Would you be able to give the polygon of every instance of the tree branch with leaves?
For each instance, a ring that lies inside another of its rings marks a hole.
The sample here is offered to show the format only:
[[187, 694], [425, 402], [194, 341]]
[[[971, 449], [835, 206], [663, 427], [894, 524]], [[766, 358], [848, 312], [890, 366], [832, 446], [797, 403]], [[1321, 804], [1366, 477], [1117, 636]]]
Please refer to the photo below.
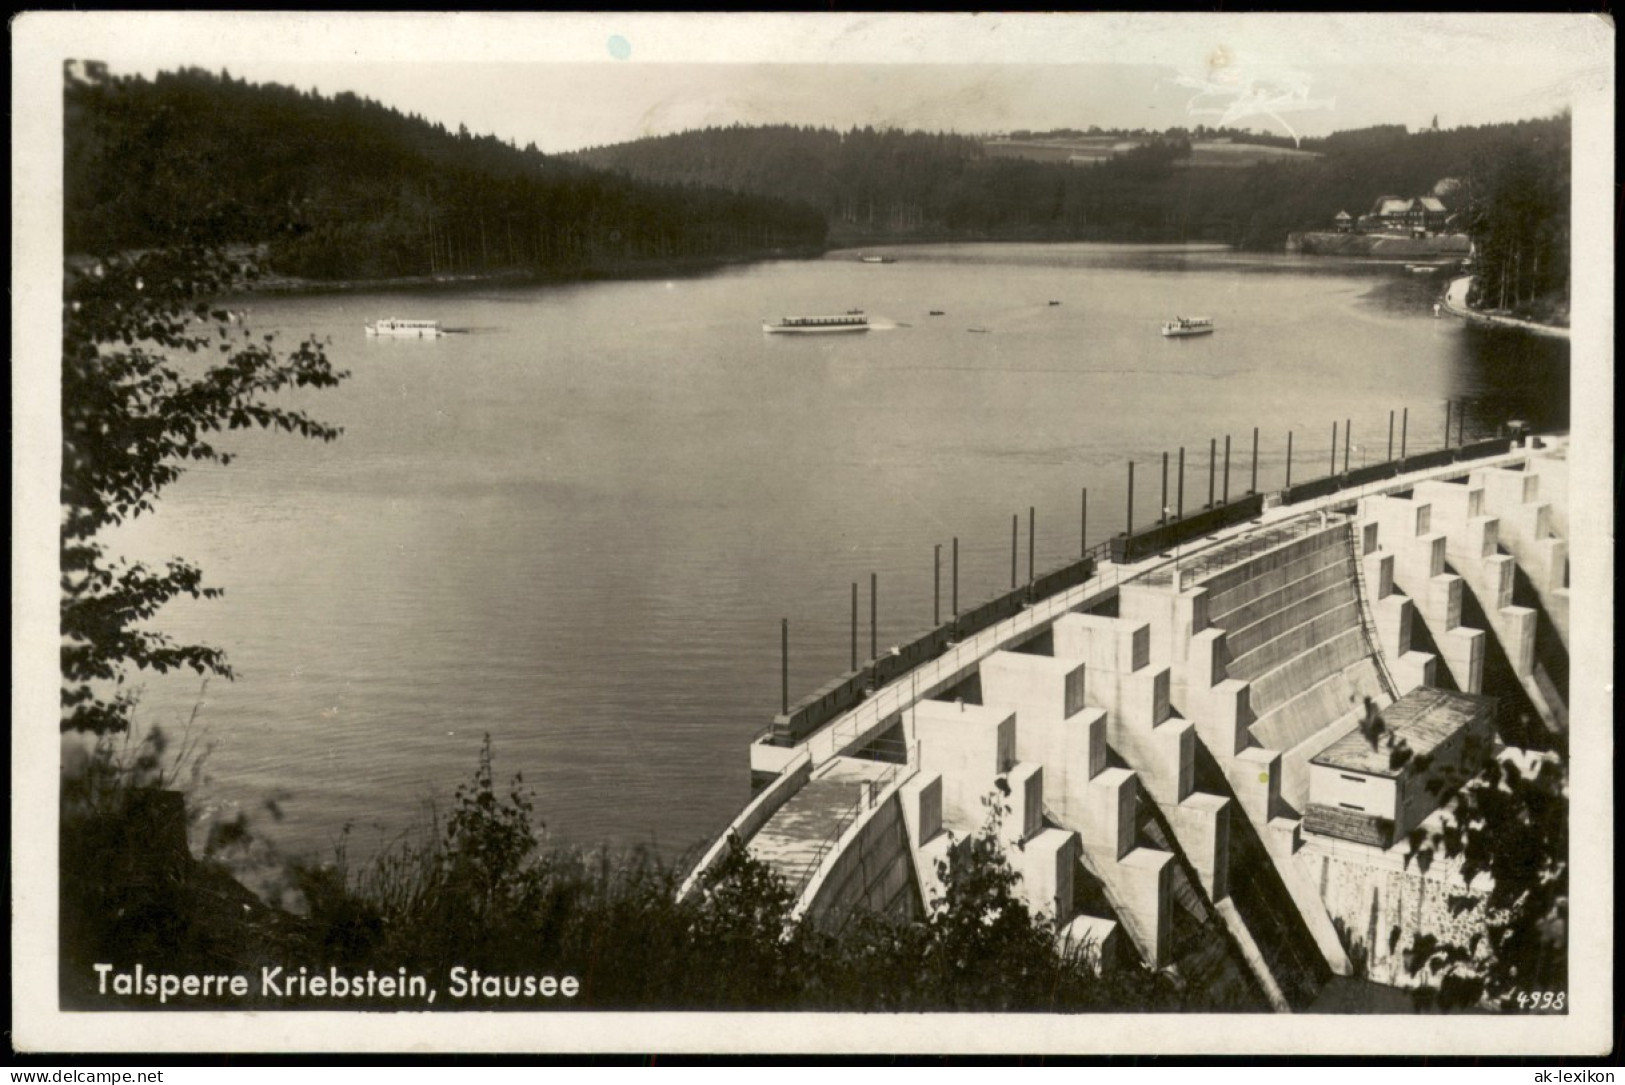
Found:
[[1436, 831], [1413, 833], [1409, 855], [1424, 873], [1437, 855], [1458, 862], [1461, 880], [1470, 887], [1483, 875], [1489, 884], [1485, 892], [1450, 893], [1445, 903], [1454, 915], [1481, 909], [1482, 925], [1463, 943], [1432, 933], [1415, 936], [1405, 952], [1408, 969], [1428, 982], [1418, 994], [1445, 1009], [1484, 1005], [1506, 1009], [1533, 992], [1567, 990], [1568, 823], [1567, 773], [1559, 755], [1537, 755], [1520, 768], [1516, 758], [1497, 759], [1456, 793]]
[[233, 676], [223, 651], [178, 641], [143, 625], [178, 595], [214, 599], [222, 592], [204, 585], [200, 569], [179, 557], [156, 567], [110, 556], [99, 538], [102, 531], [155, 508], [159, 493], [194, 463], [230, 464], [233, 455], [216, 445], [220, 434], [234, 429], [273, 428], [326, 442], [342, 432], [276, 400], [285, 389], [333, 387], [348, 375], [332, 369], [321, 342], [309, 338], [289, 352], [279, 352], [274, 334], [255, 335], [233, 314], [210, 301], [255, 275], [252, 266], [209, 247], [183, 246], [105, 259], [66, 271], [63, 308], [61, 525], [60, 529], [61, 730], [105, 734], [126, 731], [135, 699], [126, 681], [132, 669], [166, 672], [187, 667], [203, 675]]

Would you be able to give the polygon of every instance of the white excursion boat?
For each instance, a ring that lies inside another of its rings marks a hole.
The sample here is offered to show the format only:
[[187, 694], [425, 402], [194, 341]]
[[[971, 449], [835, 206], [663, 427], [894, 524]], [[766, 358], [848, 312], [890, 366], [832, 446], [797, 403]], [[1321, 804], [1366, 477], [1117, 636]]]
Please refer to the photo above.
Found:
[[1210, 334], [1215, 330], [1213, 322], [1210, 318], [1204, 317], [1187, 318], [1182, 316], [1164, 323], [1161, 327], [1161, 334], [1165, 337], [1180, 337]]
[[853, 311], [835, 316], [784, 316], [777, 322], [763, 322], [763, 332], [774, 333], [792, 333], [799, 334], [845, 332], [863, 332], [869, 329], [868, 318], [860, 311]]
[[364, 325], [367, 336], [384, 337], [435, 338], [445, 334], [438, 320], [411, 320], [395, 318], [386, 318]]
[[861, 262], [875, 264], [888, 264], [896, 262], [896, 258], [887, 256], [875, 255], [863, 255], [859, 258]]

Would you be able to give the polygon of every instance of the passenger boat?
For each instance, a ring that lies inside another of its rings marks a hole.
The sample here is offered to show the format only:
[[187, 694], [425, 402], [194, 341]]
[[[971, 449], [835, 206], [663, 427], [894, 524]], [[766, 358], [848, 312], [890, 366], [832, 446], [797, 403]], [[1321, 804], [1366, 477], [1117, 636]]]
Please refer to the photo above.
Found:
[[896, 262], [896, 258], [876, 255], [865, 255], [860, 257], [860, 262], [875, 264], [888, 264]]
[[775, 322], [763, 322], [763, 332], [800, 334], [846, 332], [863, 332], [869, 329], [868, 319], [859, 309], [841, 315], [829, 316], [786, 316]]
[[365, 325], [366, 335], [377, 337], [435, 338], [445, 334], [438, 320], [412, 320], [396, 318], [385, 318]]
[[1215, 330], [1213, 322], [1210, 318], [1202, 317], [1189, 318], [1177, 317], [1175, 319], [1164, 323], [1161, 327], [1161, 334], [1165, 337], [1180, 337], [1210, 334]]

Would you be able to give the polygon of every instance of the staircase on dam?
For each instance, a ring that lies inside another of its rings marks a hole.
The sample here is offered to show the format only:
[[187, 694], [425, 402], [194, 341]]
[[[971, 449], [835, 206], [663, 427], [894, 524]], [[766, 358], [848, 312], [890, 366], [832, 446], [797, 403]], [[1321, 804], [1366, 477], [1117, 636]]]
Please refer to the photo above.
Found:
[[1473, 472], [1466, 485], [1484, 490], [1482, 512], [1498, 519], [1497, 545], [1516, 560], [1513, 603], [1535, 612], [1534, 648], [1528, 676], [1540, 700], [1548, 706], [1555, 724], [1566, 724], [1569, 693], [1569, 607], [1567, 522], [1567, 462], [1560, 450], [1532, 458], [1519, 469], [1508, 467], [1484, 468]]
[[896, 772], [897, 766], [858, 758], [836, 757], [817, 770], [756, 832], [746, 844], [751, 855], [765, 864], [795, 891], [805, 886], [851, 824], [869, 808], [876, 788]]
[[1350, 550], [1348, 524], [1333, 524], [1197, 583], [1208, 591], [1208, 625], [1225, 633], [1225, 675], [1250, 684], [1250, 702], [1255, 718], [1247, 730], [1259, 746], [1283, 751], [1282, 799], [1294, 811], [1301, 810], [1307, 791], [1307, 761], [1363, 714], [1367, 697], [1381, 704], [1393, 700], [1363, 618], [1358, 569]]

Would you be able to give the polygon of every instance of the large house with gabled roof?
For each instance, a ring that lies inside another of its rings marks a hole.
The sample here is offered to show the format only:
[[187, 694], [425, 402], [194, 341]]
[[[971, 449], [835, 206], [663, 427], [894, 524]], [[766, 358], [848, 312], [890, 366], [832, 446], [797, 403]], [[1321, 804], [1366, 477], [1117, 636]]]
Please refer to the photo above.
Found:
[[1408, 198], [1384, 194], [1376, 200], [1370, 213], [1360, 217], [1359, 224], [1361, 232], [1401, 232], [1414, 236], [1424, 236], [1443, 230], [1449, 215], [1448, 209], [1437, 197], [1430, 195]]

